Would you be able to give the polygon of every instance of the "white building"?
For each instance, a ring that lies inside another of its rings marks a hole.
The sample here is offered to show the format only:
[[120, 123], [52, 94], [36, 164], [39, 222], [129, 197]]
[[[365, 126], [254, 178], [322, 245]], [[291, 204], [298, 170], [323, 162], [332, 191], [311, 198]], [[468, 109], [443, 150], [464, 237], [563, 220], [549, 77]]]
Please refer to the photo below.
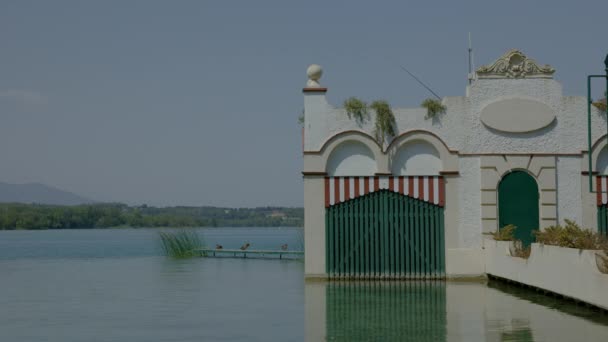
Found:
[[[590, 193], [587, 138], [587, 97], [563, 96], [561, 84], [553, 79], [554, 68], [539, 65], [519, 51], [511, 50], [490, 65], [479, 68], [464, 96], [442, 98], [447, 113], [427, 119], [425, 108], [393, 109], [398, 133], [381, 147], [374, 138], [374, 111], [368, 121], [361, 123], [349, 118], [345, 110], [328, 104], [325, 95], [327, 89], [320, 86], [321, 67], [311, 66], [308, 71], [309, 81], [304, 91], [305, 109], [304, 142], [305, 246], [305, 272], [307, 277], [417, 277], [432, 278], [474, 276], [483, 274], [482, 234], [495, 231], [506, 224], [518, 225], [516, 236], [526, 240], [532, 239], [532, 231], [571, 219], [588, 228], [606, 230], [605, 218], [598, 224], [598, 213], [606, 202], [606, 193], [596, 193], [596, 178]], [[605, 174], [608, 167], [605, 114], [592, 106], [592, 173]]]

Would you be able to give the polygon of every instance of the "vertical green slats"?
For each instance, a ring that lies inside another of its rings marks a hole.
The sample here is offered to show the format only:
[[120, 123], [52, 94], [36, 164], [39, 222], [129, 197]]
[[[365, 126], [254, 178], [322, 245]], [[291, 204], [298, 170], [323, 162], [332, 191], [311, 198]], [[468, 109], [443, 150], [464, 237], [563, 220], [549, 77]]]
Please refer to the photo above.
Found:
[[407, 250], [405, 243], [407, 236], [407, 214], [406, 197], [402, 196], [400, 199], [401, 217], [401, 228], [400, 226], [401, 232], [400, 244], [401, 254], [401, 272], [402, 276], [407, 276], [407, 266], [406, 261], [407, 263], [408, 258], [406, 254]]
[[388, 197], [388, 216], [389, 220], [388, 225], [388, 254], [389, 274], [391, 277], [395, 275], [395, 261], [394, 257], [395, 251], [393, 244], [395, 232], [394, 233], [395, 225], [395, 215], [394, 200], [393, 193], [389, 191], [387, 195]]
[[439, 212], [440, 214], [438, 215], [439, 219], [440, 231], [440, 267], [441, 275], [444, 276], [445, 272], [445, 238], [444, 233], [445, 235], [444, 216], [444, 209], [440, 207]]
[[334, 226], [334, 243], [335, 249], [333, 254], [334, 260], [333, 265], [334, 263], [334, 276], [339, 276], [339, 267], [340, 257], [341, 243], [342, 237], [340, 233], [340, 206], [333, 206]]
[[408, 211], [408, 238], [407, 243], [408, 243], [407, 247], [409, 259], [408, 262], [408, 271], [409, 277], [413, 277], [415, 271], [414, 264], [414, 250], [413, 246], [414, 236], [414, 229], [413, 231], [414, 223], [414, 213], [413, 202], [409, 197], [407, 201]]
[[396, 255], [396, 272], [399, 277], [401, 277], [403, 273], [401, 268], [402, 266], [401, 257], [403, 250], [401, 246], [402, 218], [403, 218], [402, 214], [403, 214], [401, 206], [402, 200], [401, 195], [395, 193], [396, 213], [396, 225], [395, 248], [397, 252]]
[[386, 225], [385, 227], [386, 221], [386, 212], [388, 209], [385, 202], [385, 196], [381, 196], [382, 194], [378, 191], [379, 203], [380, 203], [379, 207], [380, 211], [379, 210], [380, 218], [380, 230], [379, 241], [380, 239], [379, 254], [380, 264], [379, 270], [381, 277], [386, 273], [386, 255], [385, 257], [386, 249]]
[[422, 242], [422, 253], [423, 257], [422, 260], [422, 264], [423, 278], [427, 279], [429, 276], [429, 258], [428, 260], [429, 254], [429, 222], [428, 218], [429, 212], [428, 208], [429, 204], [426, 202], [422, 202], [423, 212], [423, 226], [422, 231], [423, 229], [422, 239], [421, 244]]
[[436, 268], [437, 276], [442, 276], [441, 261], [441, 253], [444, 247], [441, 242], [441, 239], [444, 233], [439, 217], [442, 215], [442, 210], [440, 207], [436, 207], [435, 214], [436, 230], [435, 228], [436, 236], [437, 253]]
[[[353, 200], [353, 221], [355, 228], [354, 241], [353, 260], [354, 268], [353, 275], [357, 275], [361, 274], [361, 262], [359, 259], [359, 246], [361, 242], [361, 236], [359, 233], [359, 222], [361, 219], [361, 215], [360, 217], [361, 212], [359, 206], [359, 199], [357, 198]], [[357, 181], [357, 179], [354, 180]]]
[[369, 274], [372, 278], [374, 276], [375, 264], [375, 260], [374, 256], [375, 250], [374, 246], [375, 242], [375, 218], [376, 220], [375, 212], [375, 208], [373, 199], [373, 195], [370, 196], [369, 203], [370, 207], [368, 212], [369, 216], [368, 221], [369, 219], [369, 227], [370, 231], [369, 236], [369, 252], [368, 256], [369, 264]]
[[384, 191], [384, 201], [385, 205], [384, 210], [384, 227], [385, 231], [384, 240], [384, 274], [389, 277], [391, 273], [391, 246], [390, 235], [391, 231], [390, 227], [391, 223], [390, 206], [390, 198], [389, 196], [390, 192]]
[[339, 252], [340, 250], [340, 241], [342, 237], [339, 233], [339, 220], [338, 209], [335, 205], [333, 208], [332, 206], [333, 224], [334, 247], [333, 256], [333, 269], [334, 277], [338, 275]]
[[395, 276], [400, 276], [400, 254], [399, 241], [400, 213], [399, 209], [400, 197], [397, 193], [393, 193], [394, 207], [394, 235], [393, 246], [395, 253], [394, 258], [395, 272]]
[[328, 275], [332, 276], [333, 270], [333, 254], [334, 250], [333, 245], [333, 220], [334, 216], [332, 211], [332, 207], [328, 207], [326, 210], [326, 227], [328, 239], [326, 241], [327, 246], [326, 251], [327, 255], [326, 256], [326, 261], [327, 263], [326, 268]]
[[339, 254], [340, 252], [339, 263], [339, 270], [340, 276], [345, 276], [345, 269], [344, 265], [345, 261], [345, 257], [344, 252], [346, 248], [345, 220], [345, 216], [346, 206], [344, 205], [340, 205], [340, 247]]
[[367, 198], [363, 202], [364, 218], [364, 223], [363, 225], [365, 233], [364, 236], [364, 247], [363, 251], [364, 267], [365, 270], [364, 273], [367, 277], [369, 274], [369, 244], [370, 238], [369, 231], [370, 233], [369, 216], [369, 206]]
[[[388, 278], [405, 277], [423, 279], [436, 278], [445, 276], [445, 249], [444, 208], [387, 190], [382, 190], [325, 208], [326, 271], [330, 277], [384, 277]], [[598, 230], [605, 234], [608, 223], [608, 215], [606, 207], [598, 207]]]
[[[363, 272], [361, 256], [362, 246], [363, 237], [361, 233], [363, 213], [361, 209], [361, 198], [356, 198], [355, 201], [355, 212], [357, 213], [356, 230], [356, 248], [355, 253], [356, 267], [357, 265], [356, 272], [357, 275], [361, 275]], [[355, 181], [359, 181], [356, 178]]]
[[387, 225], [388, 231], [388, 252], [389, 256], [388, 263], [389, 268], [388, 273], [390, 277], [394, 276], [394, 251], [393, 244], [394, 238], [393, 240], [394, 233], [393, 228], [394, 230], [394, 212], [393, 193], [389, 191], [386, 195], [388, 198], [388, 227]]
[[434, 230], [434, 214], [435, 206], [430, 204], [429, 203], [428, 210], [428, 216], [429, 228], [428, 232], [429, 236], [429, 253], [428, 257], [429, 271], [429, 277], [435, 278], [434, 269], [435, 271], [434, 264], [435, 255]]
[[374, 235], [374, 275], [379, 277], [380, 273], [380, 262], [381, 256], [379, 251], [380, 245], [380, 231], [381, 217], [379, 205], [380, 202], [377, 191], [374, 195], [374, 214], [375, 218]]
[[439, 256], [440, 252], [439, 235], [439, 223], [437, 218], [439, 207], [437, 206], [431, 206], [432, 210], [430, 218], [432, 223], [431, 231], [432, 235], [432, 244], [433, 248], [432, 259], [432, 273], [434, 278], [438, 278], [440, 276], [439, 267], [439, 261], [440, 257]]
[[356, 262], [355, 256], [356, 248], [356, 229], [355, 218], [356, 220], [355, 213], [355, 203], [351, 199], [349, 208], [351, 217], [350, 220], [350, 241], [348, 254], [349, 266], [349, 276], [353, 276], [355, 272]]
[[420, 213], [419, 202], [415, 200], [414, 205], [414, 218], [415, 222], [414, 227], [414, 239], [413, 243], [414, 249], [414, 277], [419, 277], [420, 273], [420, 248], [419, 243], [420, 239], [419, 234], [420, 236]]
[[428, 254], [427, 250], [428, 238], [427, 239], [428, 231], [428, 212], [427, 207], [428, 203], [425, 202], [421, 203], [422, 209], [422, 220], [423, 218], [422, 227], [422, 232], [421, 236], [422, 236], [421, 242], [422, 250], [422, 277], [425, 278], [427, 277], [428, 265]]
[[352, 227], [351, 216], [352, 202], [346, 202], [345, 208], [346, 212], [345, 241], [344, 262], [345, 274], [346, 277], [350, 276], [350, 257], [351, 247]]
[[425, 278], [430, 278], [430, 263], [429, 259], [430, 253], [430, 242], [431, 244], [430, 235], [430, 222], [429, 218], [430, 210], [430, 206], [428, 202], [423, 203], [424, 207], [424, 242], [423, 240], [424, 248], [424, 268]]

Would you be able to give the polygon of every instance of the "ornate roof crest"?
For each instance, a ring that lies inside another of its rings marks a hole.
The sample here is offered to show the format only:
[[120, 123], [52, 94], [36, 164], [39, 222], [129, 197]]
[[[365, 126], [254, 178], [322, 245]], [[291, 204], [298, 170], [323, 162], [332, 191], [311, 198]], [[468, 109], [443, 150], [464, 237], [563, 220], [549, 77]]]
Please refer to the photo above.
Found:
[[552, 78], [552, 76], [555, 71], [556, 70], [549, 65], [539, 66], [534, 60], [530, 59], [520, 51], [516, 49], [512, 49], [502, 56], [491, 65], [483, 66], [477, 69], [476, 73], [479, 78]]

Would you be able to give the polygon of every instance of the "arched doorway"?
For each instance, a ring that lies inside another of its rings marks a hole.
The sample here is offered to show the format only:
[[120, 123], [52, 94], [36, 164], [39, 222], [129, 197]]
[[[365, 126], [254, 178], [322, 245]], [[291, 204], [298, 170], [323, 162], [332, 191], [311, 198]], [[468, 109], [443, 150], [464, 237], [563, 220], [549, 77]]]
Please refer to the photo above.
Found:
[[509, 224], [516, 225], [515, 238], [522, 241], [526, 246], [533, 242], [535, 238], [532, 231], [539, 229], [539, 190], [535, 179], [526, 172], [522, 171], [514, 171], [504, 176], [499, 185], [498, 194], [499, 229]]

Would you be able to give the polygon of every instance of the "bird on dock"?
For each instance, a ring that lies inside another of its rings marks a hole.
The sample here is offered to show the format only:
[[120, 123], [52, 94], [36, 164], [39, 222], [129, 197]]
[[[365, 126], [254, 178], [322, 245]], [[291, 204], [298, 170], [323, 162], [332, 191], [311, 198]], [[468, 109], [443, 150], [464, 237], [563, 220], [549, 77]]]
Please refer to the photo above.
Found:
[[281, 250], [286, 251], [288, 248], [288, 244], [284, 244], [281, 246]]
[[242, 250], [245, 250], [249, 248], [250, 244], [251, 243], [247, 242], [239, 248]]
[[215, 248], [218, 249], [223, 249], [223, 246], [219, 244], [216, 244]]

